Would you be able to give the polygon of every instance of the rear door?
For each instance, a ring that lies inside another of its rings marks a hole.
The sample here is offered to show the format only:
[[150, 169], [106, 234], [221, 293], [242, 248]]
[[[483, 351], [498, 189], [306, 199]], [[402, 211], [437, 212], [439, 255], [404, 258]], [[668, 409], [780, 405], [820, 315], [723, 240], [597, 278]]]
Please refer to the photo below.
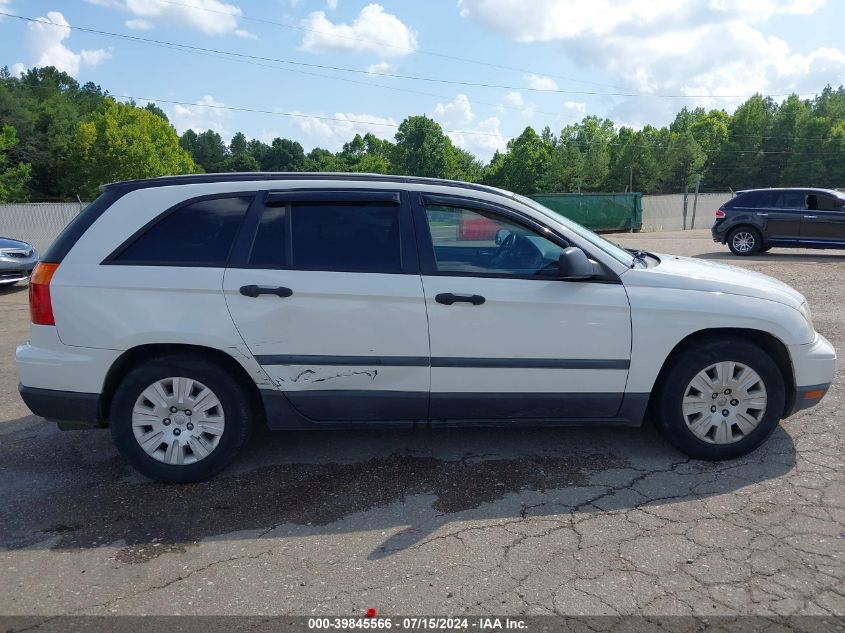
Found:
[[763, 230], [764, 240], [768, 242], [778, 243], [793, 242], [799, 239], [801, 232], [804, 198], [800, 191], [769, 190], [760, 192], [755, 205], [757, 209], [753, 212]]
[[248, 348], [289, 401], [304, 415], [318, 421], [375, 421], [425, 419], [430, 382], [427, 319], [406, 193], [380, 190], [324, 191], [302, 190], [263, 193], [264, 201], [251, 210], [223, 282], [228, 308]]
[[818, 191], [808, 191], [806, 197], [806, 209], [803, 213], [801, 240], [820, 244], [845, 242], [845, 212], [843, 212], [843, 199], [829, 193]]
[[431, 419], [521, 420], [613, 418], [618, 413], [625, 388], [631, 352], [631, 325], [628, 298], [622, 283], [595, 281], [564, 281], [557, 278], [557, 262], [565, 243], [546, 228], [504, 207], [459, 196], [415, 196], [414, 206], [430, 331], [432, 388], [430, 410]]

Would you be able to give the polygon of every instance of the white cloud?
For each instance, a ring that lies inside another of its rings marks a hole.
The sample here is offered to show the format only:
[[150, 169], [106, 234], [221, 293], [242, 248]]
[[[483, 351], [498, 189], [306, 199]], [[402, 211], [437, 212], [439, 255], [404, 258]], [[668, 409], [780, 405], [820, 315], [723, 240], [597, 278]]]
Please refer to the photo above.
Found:
[[522, 108], [524, 104], [524, 101], [521, 93], [517, 91], [513, 91], [506, 94], [503, 100], [506, 105], [517, 108]]
[[[218, 35], [234, 33], [238, 30], [238, 18], [244, 13], [238, 6], [217, 0], [179, 0], [179, 2], [170, 2], [166, 0], [85, 0], [91, 4], [119, 9], [129, 13], [135, 17], [131, 22], [138, 23], [145, 23], [141, 28], [150, 28], [157, 22], [190, 27], [208, 35]], [[139, 28], [127, 22], [126, 26], [130, 28]]]
[[338, 5], [338, 0], [327, 0], [326, 4], [328, 8], [332, 10], [336, 10]]
[[558, 90], [558, 85], [556, 81], [549, 77], [535, 74], [531, 74], [526, 77], [526, 79], [530, 88], [536, 90]]
[[582, 102], [572, 101], [565, 101], [563, 105], [564, 112], [571, 116], [575, 116], [579, 119], [583, 118], [586, 114], [586, 103]]
[[323, 11], [315, 11], [302, 21], [302, 26], [307, 29], [299, 49], [316, 54], [331, 51], [345, 51], [374, 53], [382, 57], [399, 57], [407, 55], [416, 50], [418, 45], [416, 34], [397, 17], [386, 12], [380, 4], [370, 4], [365, 6], [351, 24], [334, 23], [328, 19]]
[[[16, 14], [11, 5], [12, 0], [0, 0], [0, 11], [12, 14]], [[4, 16], [0, 16], [0, 23], [6, 18]]]
[[[827, 85], [845, 83], [845, 54], [842, 47], [830, 46], [797, 52], [783, 39], [766, 34], [766, 21], [774, 16], [793, 16], [796, 39], [813, 30], [808, 24], [799, 24], [800, 16], [811, 15], [825, 5], [825, 0], [620, 0], [535, 0], [529, 4], [516, 0], [459, 0], [460, 14], [517, 42], [559, 41], [563, 52], [580, 67], [598, 69], [609, 86], [566, 84], [565, 89], [618, 93], [623, 92], [668, 95], [691, 95], [689, 99], [638, 97], [613, 97], [609, 113], [620, 122], [665, 122], [683, 105], [732, 108], [756, 91], [778, 94], [794, 91], [807, 96]], [[552, 87], [535, 76], [527, 78], [531, 87]], [[718, 95], [739, 95], [735, 98], [722, 98]]]
[[251, 39], [255, 40], [259, 38], [257, 35], [247, 30], [238, 28], [233, 33], [238, 37], [246, 39]]
[[[51, 11], [44, 17], [37, 18], [41, 21], [28, 23], [24, 41], [24, 47], [28, 53], [30, 61], [27, 66], [55, 66], [58, 70], [66, 72], [72, 76], [77, 76], [82, 65], [94, 66], [111, 57], [111, 53], [104, 49], [89, 50], [84, 49], [77, 53], [66, 46], [63, 42], [71, 36], [71, 27], [61, 12]], [[25, 64], [18, 63], [13, 65], [12, 72], [19, 71]]]
[[206, 95], [190, 106], [175, 104], [169, 114], [170, 121], [180, 135], [188, 129], [192, 129], [198, 133], [209, 129], [216, 131], [226, 139], [230, 135], [227, 126], [232, 111], [221, 108], [225, 103], [217, 100], [211, 95]]
[[357, 134], [372, 133], [381, 138], [392, 138], [396, 131], [397, 123], [392, 117], [381, 117], [365, 113], [359, 114], [338, 112], [331, 115], [325, 115], [321, 113], [308, 113], [295, 111], [297, 118], [291, 119], [291, 123], [304, 133], [315, 145], [334, 151], [340, 150], [344, 143], [348, 142]]
[[124, 22], [124, 25], [128, 28], [132, 30], [149, 30], [153, 28], [153, 24], [149, 20], [141, 19], [129, 19]]
[[504, 150], [508, 140], [502, 133], [500, 128], [501, 122], [499, 118], [494, 116], [478, 121], [467, 95], [460, 93], [449, 104], [438, 103], [435, 108], [433, 118], [439, 122], [444, 130], [456, 145], [470, 152], [483, 159], [488, 160], [496, 150]]
[[367, 72], [373, 74], [390, 74], [395, 73], [396, 69], [395, 65], [383, 60], [377, 63], [372, 64], [367, 67]]

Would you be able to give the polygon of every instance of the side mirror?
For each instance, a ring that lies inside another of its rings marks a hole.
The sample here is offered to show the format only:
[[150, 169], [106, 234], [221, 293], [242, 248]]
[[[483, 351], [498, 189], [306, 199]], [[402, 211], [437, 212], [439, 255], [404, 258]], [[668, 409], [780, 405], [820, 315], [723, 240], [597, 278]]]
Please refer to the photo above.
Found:
[[559, 275], [561, 279], [574, 280], [583, 280], [592, 278], [595, 274], [595, 270], [593, 264], [582, 250], [576, 247], [568, 247], [561, 252], [559, 259]]
[[498, 246], [502, 245], [507, 238], [513, 233], [506, 229], [499, 229], [495, 235], [495, 244]]

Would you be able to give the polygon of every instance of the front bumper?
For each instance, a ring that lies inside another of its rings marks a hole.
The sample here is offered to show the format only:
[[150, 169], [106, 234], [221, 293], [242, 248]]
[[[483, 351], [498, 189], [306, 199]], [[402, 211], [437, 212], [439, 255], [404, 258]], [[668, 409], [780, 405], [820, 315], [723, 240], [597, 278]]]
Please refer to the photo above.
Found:
[[835, 376], [837, 365], [837, 358], [835, 350], [830, 342], [822, 334], [817, 334], [813, 342], [805, 345], [789, 346], [789, 351], [792, 362], [795, 382], [794, 397], [792, 404], [785, 417], [798, 411], [812, 407], [819, 403], [827, 392]]
[[8, 257], [0, 257], [0, 285], [26, 280], [31, 274], [38, 260], [37, 257], [26, 258]]

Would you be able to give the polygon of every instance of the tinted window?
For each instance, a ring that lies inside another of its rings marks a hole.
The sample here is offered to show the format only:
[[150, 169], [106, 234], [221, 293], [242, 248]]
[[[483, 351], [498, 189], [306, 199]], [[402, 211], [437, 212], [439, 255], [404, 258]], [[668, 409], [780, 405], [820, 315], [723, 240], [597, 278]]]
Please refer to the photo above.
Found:
[[776, 207], [780, 197], [779, 192], [767, 191], [759, 193], [757, 198], [753, 205], [744, 205], [747, 206], [753, 206], [761, 208], [767, 208]]
[[399, 218], [399, 206], [391, 203], [293, 203], [291, 210], [291, 264], [293, 268], [311, 270], [395, 273], [401, 272], [401, 256]]
[[805, 196], [803, 192], [799, 191], [786, 191], [781, 192], [778, 204], [778, 208], [799, 209], [805, 209]]
[[730, 206], [733, 207], [751, 207], [758, 206], [758, 200], [760, 196], [760, 192], [746, 192], [748, 193], [739, 194], [732, 200]]
[[816, 195], [818, 207], [819, 210], [842, 210], [843, 201], [836, 197], [828, 194], [818, 193]]
[[169, 265], [224, 266], [239, 226], [251, 201], [251, 197], [231, 197], [199, 201], [170, 213], [147, 230], [119, 254], [115, 260], [126, 263]]
[[285, 268], [287, 263], [287, 209], [284, 205], [279, 207], [268, 207], [263, 214], [252, 247], [249, 263], [254, 266], [272, 268]]
[[557, 276], [561, 247], [520, 224], [497, 214], [453, 207], [427, 206], [426, 211], [433, 244], [437, 268], [440, 272], [498, 274], [508, 276]]

